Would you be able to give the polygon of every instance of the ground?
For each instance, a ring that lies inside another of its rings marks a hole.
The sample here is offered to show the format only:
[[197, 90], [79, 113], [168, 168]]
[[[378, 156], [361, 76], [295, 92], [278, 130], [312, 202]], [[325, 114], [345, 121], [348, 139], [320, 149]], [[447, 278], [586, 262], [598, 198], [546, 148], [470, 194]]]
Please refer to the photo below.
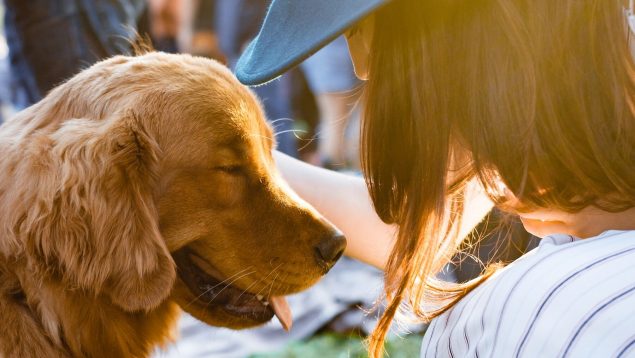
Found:
[[[293, 343], [283, 350], [275, 353], [267, 354], [259, 354], [251, 356], [250, 358], [363, 358], [368, 357], [364, 348], [362, 339], [356, 336], [347, 336], [330, 333], [315, 336], [306, 341]], [[389, 339], [386, 345], [387, 352], [386, 356], [392, 358], [411, 358], [419, 356], [422, 337], [419, 335], [409, 335], [402, 337], [396, 337]]]

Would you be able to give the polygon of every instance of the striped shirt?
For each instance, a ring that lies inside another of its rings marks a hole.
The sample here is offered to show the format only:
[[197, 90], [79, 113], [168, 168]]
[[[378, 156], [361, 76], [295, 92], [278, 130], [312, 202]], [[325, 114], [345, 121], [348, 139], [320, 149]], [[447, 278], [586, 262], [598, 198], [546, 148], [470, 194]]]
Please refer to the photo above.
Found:
[[498, 272], [442, 315], [433, 320], [424, 338], [421, 353], [421, 357], [635, 357], [635, 231], [608, 231], [598, 236], [583, 240], [563, 235], [554, 235], [543, 239], [538, 247]]

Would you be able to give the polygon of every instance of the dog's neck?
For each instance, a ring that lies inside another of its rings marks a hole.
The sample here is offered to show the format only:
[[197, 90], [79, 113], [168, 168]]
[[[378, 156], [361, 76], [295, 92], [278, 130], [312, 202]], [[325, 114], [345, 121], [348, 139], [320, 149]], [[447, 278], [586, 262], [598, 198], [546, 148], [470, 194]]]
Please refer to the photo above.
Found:
[[[47, 280], [22, 280], [23, 273], [9, 271], [6, 267], [0, 271], [0, 308], [4, 313], [8, 312], [17, 317], [2, 317], [6, 320], [23, 323], [19, 326], [0, 325], [0, 355], [8, 354], [7, 348], [12, 347], [17, 356], [68, 357], [72, 356], [103, 357], [149, 356], [156, 347], [168, 344], [174, 337], [174, 330], [180, 310], [176, 304], [168, 300], [152, 311], [131, 313], [127, 312], [113, 304], [104, 296], [93, 297], [78, 290], [70, 290], [63, 286]], [[19, 344], [27, 340], [29, 344]]]

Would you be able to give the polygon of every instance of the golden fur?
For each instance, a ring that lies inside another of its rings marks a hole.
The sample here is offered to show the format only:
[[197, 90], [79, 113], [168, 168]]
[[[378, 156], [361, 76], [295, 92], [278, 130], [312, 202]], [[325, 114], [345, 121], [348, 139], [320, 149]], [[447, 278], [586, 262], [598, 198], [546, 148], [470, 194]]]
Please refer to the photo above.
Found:
[[[232, 287], [266, 296], [283, 295], [306, 289], [329, 268], [315, 260], [315, 245], [333, 235], [333, 229], [290, 192], [275, 170], [271, 154], [273, 135], [254, 96], [236, 81], [227, 69], [210, 60], [188, 56], [153, 53], [137, 57], [117, 57], [98, 63], [52, 91], [44, 100], [25, 110], [0, 128], [0, 327], [0, 357], [133, 357], [147, 356], [156, 346], [171, 342], [180, 307], [209, 324], [237, 328], [255, 326], [272, 317], [231, 315], [221, 306], [194, 294], [182, 279], [195, 256], [200, 261], [197, 270], [230, 282]], [[187, 259], [175, 263], [176, 253]]]

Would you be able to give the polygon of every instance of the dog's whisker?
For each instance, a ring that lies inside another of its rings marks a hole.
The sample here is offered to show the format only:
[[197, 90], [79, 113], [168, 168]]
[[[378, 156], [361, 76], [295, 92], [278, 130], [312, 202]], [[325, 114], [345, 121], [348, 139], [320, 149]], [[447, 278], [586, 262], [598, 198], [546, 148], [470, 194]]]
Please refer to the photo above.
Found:
[[259, 283], [263, 282], [272, 274], [281, 267], [282, 263], [280, 263], [277, 267], [272, 270], [264, 277], [256, 281], [255, 281], [244, 290], [243, 291], [238, 297], [238, 298], [242, 297], [243, 294], [247, 293], [248, 290], [256, 284]]
[[[219, 294], [229, 286], [235, 282], [240, 279], [256, 272], [257, 271], [253, 270], [244, 274], [234, 278], [233, 280], [229, 282], [215, 295], [208, 301], [207, 305], [213, 301]], [[210, 287], [198, 297], [208, 293], [215, 288], [220, 284], [217, 284], [211, 287]]]
[[256, 133], [250, 133], [249, 135], [251, 136], [258, 137], [271, 140], [278, 136], [282, 134], [289, 133], [294, 133], [295, 137], [298, 139], [302, 139], [301, 137], [296, 134], [299, 133], [309, 133], [305, 130], [297, 129], [291, 129], [287, 130], [281, 131], [274, 133], [274, 138], [262, 134]]
[[251, 284], [245, 289], [241, 292], [241, 294], [236, 298], [239, 299], [241, 298], [243, 294], [247, 293], [248, 290], [256, 284], [263, 281], [261, 280], [263, 279], [258, 279], [260, 280], [255, 281]]
[[317, 135], [315, 135], [310, 138], [302, 139], [306, 142], [302, 147], [298, 148], [298, 151], [301, 151], [305, 149], [315, 141], [319, 139], [318, 138]]
[[[261, 280], [266, 280], [266, 279], [278, 270], [280, 269], [283, 264], [282, 262], [277, 265], [277, 266], [270, 270], [270, 272]], [[271, 262], [270, 263], [271, 265]]]
[[291, 121], [292, 123], [293, 119], [291, 118], [284, 117], [269, 121], [270, 124], [273, 125], [279, 122], [286, 121]]
[[[228, 283], [217, 293], [209, 300], [208, 304], [212, 302], [215, 298], [229, 286], [238, 280], [247, 276], [255, 272], [256, 271], [252, 271], [243, 275]], [[219, 284], [217, 284], [213, 286], [204, 291], [202, 295], [206, 294], [213, 290], [215, 288], [219, 286]]]
[[[271, 297], [271, 291], [273, 288], [273, 286], [276, 282], [276, 280], [280, 274], [281, 271], [278, 271], [271, 282], [271, 285], [269, 285], [269, 292], [267, 293], [267, 297]], [[257, 295], [260, 295], [262, 292], [263, 291], [267, 289], [267, 286], [265, 286], [259, 291], [258, 291]], [[277, 270], [279, 267], [280, 269], [280, 265], [278, 265], [275, 269], [270, 272], [270, 274]]]
[[298, 133], [307, 133], [307, 131], [298, 129], [291, 129], [287, 130], [281, 131], [274, 133], [274, 137], [278, 137], [280, 135], [287, 133], [292, 133], [296, 135], [296, 138], [301, 139], [297, 134]]
[[[219, 283], [215, 285], [207, 288], [206, 290], [201, 293], [196, 297], [187, 303], [184, 307], [185, 308], [189, 307], [191, 304], [200, 298], [204, 295], [208, 293], [222, 283]], [[238, 278], [241, 278], [249, 275], [256, 272], [254, 270]]]
[[217, 293], [208, 301], [208, 305], [210, 303], [228, 287], [238, 280], [256, 272], [255, 270], [248, 273], [235, 278], [235, 279], [230, 282], [227, 284]]
[[[232, 275], [224, 279], [214, 286], [211, 288], [214, 288], [219, 285], [224, 283], [245, 272], [246, 271], [254, 268], [252, 264], [244, 269], [239, 271]], [[253, 272], [252, 273], [256, 271], [254, 269]]]
[[[262, 294], [264, 290], [266, 290], [268, 286], [266, 285], [262, 287], [256, 294], [256, 295], [260, 295]], [[275, 282], [275, 276], [274, 279], [272, 282]]]
[[212, 297], [211, 297], [207, 303], [207, 305], [208, 305], [216, 299], [224, 290], [238, 280], [247, 276], [255, 272], [256, 271], [253, 271], [246, 274], [236, 278], [227, 284], [218, 292]]
[[[254, 265], [250, 265], [234, 274], [223, 280], [217, 284], [211, 287], [210, 287], [193, 299], [187, 303], [184, 308], [189, 307], [190, 305], [201, 297], [209, 292], [215, 288], [219, 285], [234, 277], [243, 273], [248, 270], [252, 269]], [[255, 270], [252, 272], [251, 273], [255, 273]]]
[[275, 285], [276, 280], [278, 277], [280, 273], [281, 272], [278, 272], [272, 281], [271, 286], [270, 284], [269, 291], [267, 297], [271, 297], [271, 293], [274, 285]]
[[266, 275], [263, 280], [265, 280], [272, 274], [277, 270], [284, 264], [282, 263], [280, 263], [280, 264], [270, 271], [269, 274]]
[[243, 294], [247, 293], [248, 290], [256, 284], [259, 283], [263, 282], [266, 278], [265, 278], [254, 281], [252, 284], [251, 284], [244, 290], [241, 293], [238, 297], [237, 299], [241, 299], [239, 298], [242, 297]]
[[281, 127], [283, 127], [283, 124], [285, 123], [278, 123], [280, 124], [272, 125], [273, 132], [276, 133], [278, 132]]
[[267, 278], [277, 270], [282, 264], [282, 263], [272, 270], [264, 277], [254, 282], [238, 296], [240, 297], [245, 293], [254, 285], [258, 283], [264, 282]]

